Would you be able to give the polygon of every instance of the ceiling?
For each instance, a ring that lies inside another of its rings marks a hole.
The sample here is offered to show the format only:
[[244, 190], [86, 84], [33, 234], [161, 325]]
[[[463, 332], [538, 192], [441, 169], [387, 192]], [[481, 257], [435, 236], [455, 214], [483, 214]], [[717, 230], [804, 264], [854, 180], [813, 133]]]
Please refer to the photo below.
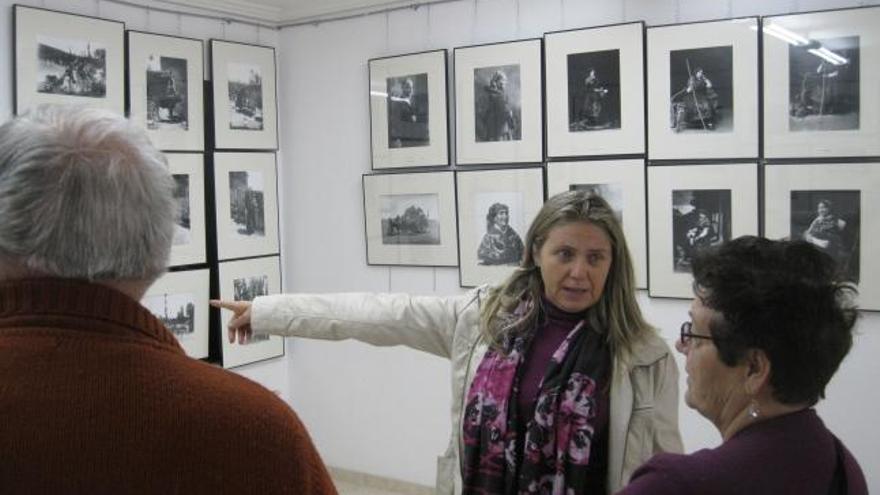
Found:
[[154, 4], [165, 4], [171, 6], [183, 7], [188, 10], [205, 11], [235, 19], [250, 20], [273, 26], [280, 26], [318, 21], [347, 16], [359, 15], [386, 9], [409, 7], [433, 2], [423, 0], [419, 1], [409, 0], [154, 0]]

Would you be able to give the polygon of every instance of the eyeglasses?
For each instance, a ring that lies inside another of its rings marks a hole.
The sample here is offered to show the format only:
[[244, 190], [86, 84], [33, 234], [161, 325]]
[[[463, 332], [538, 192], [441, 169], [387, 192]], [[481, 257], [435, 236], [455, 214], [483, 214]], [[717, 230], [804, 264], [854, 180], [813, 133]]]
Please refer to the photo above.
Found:
[[693, 325], [691, 321], [686, 321], [681, 325], [680, 330], [680, 343], [684, 346], [688, 346], [693, 338], [709, 340], [715, 342], [717, 339], [711, 336], [701, 335], [695, 334], [691, 332]]

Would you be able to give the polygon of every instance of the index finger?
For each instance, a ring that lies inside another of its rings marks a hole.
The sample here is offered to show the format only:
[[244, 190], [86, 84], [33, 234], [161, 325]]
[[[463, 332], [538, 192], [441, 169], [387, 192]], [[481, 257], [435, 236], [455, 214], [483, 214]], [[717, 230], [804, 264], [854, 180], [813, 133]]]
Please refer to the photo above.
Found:
[[234, 312], [239, 312], [249, 306], [249, 303], [245, 301], [233, 301], [213, 300], [209, 300], [209, 303], [212, 307], [230, 310]]

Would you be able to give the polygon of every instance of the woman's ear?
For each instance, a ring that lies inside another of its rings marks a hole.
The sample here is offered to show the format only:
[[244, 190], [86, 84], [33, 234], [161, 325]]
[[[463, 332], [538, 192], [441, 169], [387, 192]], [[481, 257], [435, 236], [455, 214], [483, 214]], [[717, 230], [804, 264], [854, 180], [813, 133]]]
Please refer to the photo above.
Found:
[[769, 380], [772, 369], [771, 363], [766, 353], [760, 349], [750, 349], [745, 353], [744, 361], [746, 376], [745, 375], [746, 383], [745, 384], [747, 392], [753, 395], [758, 393], [762, 389], [769, 384]]

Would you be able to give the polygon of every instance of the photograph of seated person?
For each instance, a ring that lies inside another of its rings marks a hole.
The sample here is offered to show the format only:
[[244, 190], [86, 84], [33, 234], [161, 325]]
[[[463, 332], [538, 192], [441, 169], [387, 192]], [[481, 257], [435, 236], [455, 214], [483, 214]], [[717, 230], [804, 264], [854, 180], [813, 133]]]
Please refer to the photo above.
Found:
[[866, 481], [857, 461], [819, 417], [814, 407], [825, 395], [825, 388], [853, 344], [853, 328], [859, 314], [851, 301], [856, 291], [850, 283], [838, 281], [834, 260], [805, 241], [776, 241], [746, 235], [699, 253], [693, 263], [694, 297], [676, 349], [685, 356], [687, 380], [684, 402], [714, 424], [723, 440], [720, 446], [688, 454], [659, 454], [635, 472], [628, 486], [617, 495], [791, 494], [808, 495], [867, 495]]
[[478, 248], [477, 257], [480, 265], [516, 265], [521, 260], [524, 246], [520, 237], [509, 224], [510, 218], [509, 209], [504, 203], [494, 203], [490, 207], [486, 217], [487, 225], [485, 233]]
[[552, 196], [537, 214], [526, 235], [524, 256], [512, 275], [498, 287], [480, 286], [464, 295], [451, 297], [366, 293], [330, 294], [287, 294], [257, 297], [253, 302], [211, 301], [235, 313], [228, 325], [229, 341], [247, 342], [251, 335], [267, 334], [336, 340], [353, 339], [379, 346], [403, 345], [452, 360], [452, 434], [447, 452], [439, 459], [437, 493], [560, 493], [568, 495], [613, 493], [622, 487], [637, 467], [656, 452], [680, 452], [682, 447], [678, 426], [678, 370], [668, 345], [644, 319], [638, 306], [631, 257], [616, 215], [604, 200], [578, 190]]

